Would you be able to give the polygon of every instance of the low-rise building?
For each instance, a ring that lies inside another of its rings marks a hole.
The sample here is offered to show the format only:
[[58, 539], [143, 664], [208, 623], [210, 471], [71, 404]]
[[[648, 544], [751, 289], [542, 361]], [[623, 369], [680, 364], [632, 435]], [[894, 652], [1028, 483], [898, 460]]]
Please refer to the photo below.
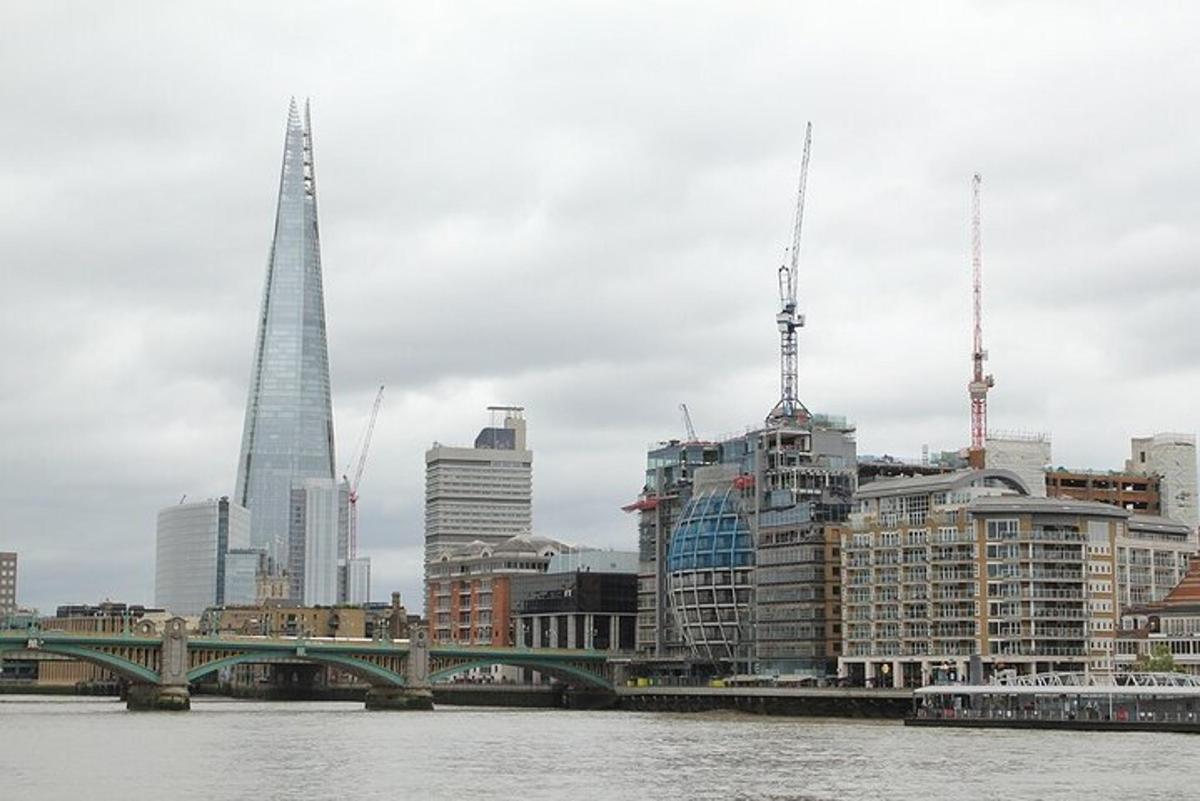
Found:
[[199, 628], [202, 633], [216, 635], [284, 636], [366, 638], [366, 613], [363, 608], [350, 606], [314, 607], [286, 606], [226, 606], [206, 609], [200, 619]]
[[506, 646], [512, 645], [512, 605], [511, 580], [517, 576], [545, 573], [552, 558], [569, 550], [569, 546], [552, 539], [531, 535], [519, 535], [495, 544], [478, 541], [440, 549], [435, 561], [426, 564], [428, 596], [426, 602], [430, 640], [435, 643]]
[[1171, 655], [1175, 671], [1200, 675], [1200, 561], [1193, 561], [1190, 569], [1181, 582], [1159, 601], [1130, 607], [1121, 614], [1121, 629], [1117, 635], [1115, 661], [1116, 667], [1125, 670], [1135, 670], [1139, 660], [1156, 656], [1162, 649]]
[[637, 608], [637, 572], [573, 571], [516, 576], [512, 578], [514, 645], [519, 647], [544, 648], [592, 649], [630, 652], [634, 650]]

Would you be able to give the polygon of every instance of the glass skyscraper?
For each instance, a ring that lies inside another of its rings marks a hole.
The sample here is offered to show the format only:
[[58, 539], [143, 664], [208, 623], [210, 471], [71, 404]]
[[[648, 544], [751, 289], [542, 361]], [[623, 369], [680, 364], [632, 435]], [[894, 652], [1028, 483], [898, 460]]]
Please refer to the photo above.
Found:
[[302, 120], [294, 100], [289, 108], [275, 226], [268, 265], [252, 368], [235, 493], [236, 502], [251, 511], [250, 545], [267, 550], [275, 573], [287, 566], [291, 490], [306, 479], [335, 480], [334, 443], [310, 117], [307, 102]]

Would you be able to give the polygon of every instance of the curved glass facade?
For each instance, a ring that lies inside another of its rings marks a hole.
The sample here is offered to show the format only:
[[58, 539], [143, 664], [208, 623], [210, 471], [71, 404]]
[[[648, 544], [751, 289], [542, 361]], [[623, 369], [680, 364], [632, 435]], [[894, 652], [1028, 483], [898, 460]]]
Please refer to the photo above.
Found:
[[752, 647], [750, 616], [753, 600], [754, 545], [749, 523], [742, 507], [740, 493], [731, 486], [697, 495], [688, 502], [672, 535], [667, 561], [670, 605], [677, 624], [689, 646], [696, 656], [716, 660], [749, 661]]
[[695, 497], [689, 501], [672, 536], [668, 556], [668, 572], [701, 568], [725, 568], [754, 566], [754, 548], [748, 522], [740, 509], [740, 497], [731, 489], [715, 491]]

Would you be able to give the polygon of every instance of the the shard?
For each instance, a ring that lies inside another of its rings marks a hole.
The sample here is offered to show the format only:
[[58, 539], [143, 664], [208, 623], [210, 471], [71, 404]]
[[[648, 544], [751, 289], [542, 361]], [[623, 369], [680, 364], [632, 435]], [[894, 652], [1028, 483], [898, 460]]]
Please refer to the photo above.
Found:
[[310, 116], [307, 102], [302, 119], [293, 99], [289, 110], [274, 232], [259, 319], [237, 475], [236, 500], [251, 511], [251, 546], [268, 550], [276, 574], [287, 566], [292, 490], [309, 479], [335, 480], [334, 442]]

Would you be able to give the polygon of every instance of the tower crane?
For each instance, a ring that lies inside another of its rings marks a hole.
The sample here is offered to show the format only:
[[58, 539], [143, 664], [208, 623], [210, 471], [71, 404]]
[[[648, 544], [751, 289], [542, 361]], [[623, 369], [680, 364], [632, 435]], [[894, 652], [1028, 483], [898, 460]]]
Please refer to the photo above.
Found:
[[981, 305], [982, 265], [981, 240], [981, 190], [982, 176], [976, 172], [972, 179], [971, 235], [971, 250], [973, 281], [973, 343], [972, 356], [973, 372], [968, 387], [971, 411], [971, 440], [969, 456], [972, 466], [983, 468], [983, 461], [987, 422], [987, 392], [995, 384], [992, 374], [985, 375], [983, 363], [989, 356], [983, 346]]
[[680, 403], [680, 408], [689, 442], [696, 442], [698, 439], [688, 407], [686, 403]]
[[348, 481], [349, 487], [349, 555], [352, 559], [357, 557], [358, 535], [357, 510], [358, 490], [364, 471], [372, 437], [384, 392], [384, 386], [381, 384], [376, 395], [362, 440], [361, 447], [356, 462], [352, 462], [354, 466], [353, 479]]
[[797, 312], [798, 259], [801, 237], [807, 175], [809, 163], [812, 135], [812, 123], [808, 122], [806, 129], [791, 247], [783, 265], [779, 266], [778, 277], [781, 309], [776, 318], [781, 337], [781, 398], [767, 418], [767, 423], [789, 421], [805, 423], [811, 415], [798, 398], [798, 386], [797, 329], [804, 326], [804, 315]]

